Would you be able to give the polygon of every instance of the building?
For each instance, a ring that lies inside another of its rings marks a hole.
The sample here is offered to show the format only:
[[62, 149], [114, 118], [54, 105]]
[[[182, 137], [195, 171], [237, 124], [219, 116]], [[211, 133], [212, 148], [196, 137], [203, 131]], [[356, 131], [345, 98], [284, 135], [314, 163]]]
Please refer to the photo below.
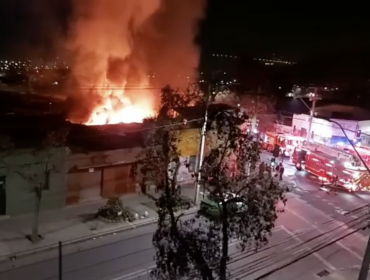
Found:
[[0, 216], [7, 215], [15, 215], [28, 213], [32, 213], [35, 207], [36, 197], [34, 189], [38, 184], [43, 185], [41, 208], [43, 210], [63, 207], [65, 203], [66, 162], [67, 152], [66, 148], [50, 148], [42, 149], [41, 144], [46, 138], [48, 130], [60, 128], [65, 124], [63, 117], [56, 115], [49, 115], [46, 119], [43, 115], [23, 116], [11, 115], [1, 116], [1, 122], [8, 125], [2, 128], [1, 137], [0, 174]]
[[[355, 120], [339, 119], [331, 118], [327, 120], [319, 118], [313, 118], [312, 122], [311, 131], [311, 138], [317, 141], [326, 142], [330, 141], [332, 144], [341, 143], [348, 143], [347, 137], [351, 140], [358, 141], [361, 136], [362, 139], [364, 134], [370, 134], [370, 120]], [[292, 128], [293, 134], [299, 136], [306, 137], [309, 127], [310, 116], [303, 114], [294, 114], [293, 117]], [[331, 121], [338, 123], [345, 130], [346, 136], [340, 127]]]
[[[86, 201], [136, 192], [139, 178], [134, 179], [129, 176], [130, 168], [144, 145], [143, 136], [139, 131], [135, 133], [140, 125], [123, 125], [94, 127], [67, 123], [62, 116], [43, 115], [29, 116], [8, 115], [1, 120], [12, 125], [3, 132], [1, 139], [9, 136], [12, 149], [1, 143], [3, 150], [0, 157], [0, 216], [7, 215], [11, 216], [30, 213], [34, 211], [36, 199], [34, 188], [37, 184], [43, 185], [41, 204], [41, 210], [55, 209]], [[67, 142], [67, 147], [55, 148], [46, 148], [40, 145], [46, 138], [47, 132], [68, 126], [69, 131]]]
[[[98, 199], [124, 195], [139, 192], [153, 186], [151, 181], [139, 175], [134, 177], [130, 175], [133, 163], [136, 163], [150, 135], [145, 124], [126, 124], [95, 126], [88, 126], [68, 123], [62, 115], [40, 114], [33, 116], [8, 115], [0, 121], [11, 124], [9, 129], [3, 130], [0, 145], [2, 151], [0, 158], [0, 216], [7, 215], [11, 216], [30, 213], [34, 211], [36, 199], [34, 187], [38, 184], [43, 186], [41, 205], [41, 210], [49, 210]], [[178, 108], [178, 113], [184, 121], [184, 126], [179, 132], [179, 139], [178, 148], [181, 154], [181, 160], [182, 164], [178, 173], [178, 183], [183, 184], [193, 182], [196, 157], [198, 153], [200, 132], [203, 122], [204, 107], [192, 107], [190, 108]], [[50, 131], [58, 130], [66, 127], [69, 131], [65, 146], [58, 148], [47, 148], [41, 146]], [[225, 110], [234, 110], [230, 106], [222, 104], [211, 104], [209, 110], [209, 116], [211, 120], [219, 112]], [[5, 136], [9, 136], [12, 149], [5, 145]], [[211, 138], [207, 137], [206, 149]]]
[[117, 196], [139, 192], [140, 188], [139, 183], [141, 183], [139, 177], [133, 178], [130, 174], [132, 163], [137, 161], [137, 159], [144, 146], [145, 135], [141, 132], [142, 128], [141, 124], [116, 125], [98, 126], [72, 125], [68, 145], [72, 152], [67, 159], [66, 178], [66, 199], [65, 204], [69, 205], [92, 200]]

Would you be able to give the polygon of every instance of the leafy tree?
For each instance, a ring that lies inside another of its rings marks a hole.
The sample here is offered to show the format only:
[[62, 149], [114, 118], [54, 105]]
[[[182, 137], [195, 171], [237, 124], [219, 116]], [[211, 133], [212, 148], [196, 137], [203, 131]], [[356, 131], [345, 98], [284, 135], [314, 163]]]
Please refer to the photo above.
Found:
[[201, 171], [202, 177], [201, 183], [208, 194], [208, 199], [215, 201], [219, 208], [219, 215], [215, 216], [205, 215], [201, 212], [194, 217], [186, 218], [176, 212], [179, 208], [180, 198], [180, 188], [176, 182], [177, 173], [180, 163], [180, 155], [177, 149], [179, 124], [179, 119], [174, 118], [170, 112], [177, 104], [181, 98], [173, 103], [175, 91], [165, 89], [162, 93], [161, 108], [158, 115], [153, 120], [152, 134], [138, 162], [133, 169], [133, 176], [140, 172], [147, 175], [150, 173], [161, 193], [156, 202], [158, 209], [158, 227], [153, 237], [153, 242], [156, 252], [156, 267], [151, 274], [154, 279], [166, 280], [185, 279], [201, 279], [205, 280], [222, 279], [227, 279], [228, 272], [227, 268], [230, 261], [228, 248], [230, 240], [236, 238], [239, 242], [242, 251], [252, 248], [257, 249], [268, 242], [268, 237], [272, 230], [279, 211], [277, 205], [279, 201], [285, 202], [284, 194], [285, 190], [268, 174], [262, 174], [257, 171], [256, 165], [259, 159], [259, 145], [247, 135], [241, 133], [239, 126], [242, 116], [236, 112], [220, 112], [209, 125], [208, 129], [210, 136], [210, 151], [204, 160]]

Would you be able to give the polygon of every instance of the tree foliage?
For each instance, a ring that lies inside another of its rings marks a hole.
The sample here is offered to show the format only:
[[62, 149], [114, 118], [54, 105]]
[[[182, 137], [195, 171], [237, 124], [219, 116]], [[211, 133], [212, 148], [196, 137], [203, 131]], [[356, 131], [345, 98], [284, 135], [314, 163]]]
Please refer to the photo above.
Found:
[[[235, 112], [219, 112], [215, 118], [209, 123], [208, 128], [211, 139], [210, 144], [211, 148], [204, 160], [201, 171], [201, 184], [210, 199], [218, 203], [220, 216], [212, 217], [199, 213], [193, 217], [183, 216], [177, 212], [180, 199], [180, 188], [177, 184], [177, 173], [180, 163], [180, 155], [177, 149], [178, 135], [177, 131], [182, 128], [169, 112], [180, 104], [181, 96], [174, 102], [173, 91], [162, 92], [161, 109], [158, 115], [152, 120], [155, 124], [153, 135], [141, 155], [137, 165], [133, 169], [133, 176], [140, 172], [150, 176], [161, 191], [160, 195], [156, 202], [158, 209], [158, 227], [153, 237], [153, 242], [156, 252], [156, 267], [151, 274], [154, 279], [164, 280], [187, 279], [201, 279], [206, 280], [221, 279], [226, 280], [228, 273], [227, 267], [230, 260], [228, 248], [231, 240], [237, 239], [241, 250], [257, 249], [268, 242], [268, 237], [274, 227], [278, 212], [277, 205], [281, 200], [285, 203], [284, 190], [271, 176], [257, 172], [257, 164], [259, 160], [259, 144], [248, 135], [242, 134], [239, 128], [240, 120], [246, 117]], [[242, 209], [235, 206], [243, 205]]]

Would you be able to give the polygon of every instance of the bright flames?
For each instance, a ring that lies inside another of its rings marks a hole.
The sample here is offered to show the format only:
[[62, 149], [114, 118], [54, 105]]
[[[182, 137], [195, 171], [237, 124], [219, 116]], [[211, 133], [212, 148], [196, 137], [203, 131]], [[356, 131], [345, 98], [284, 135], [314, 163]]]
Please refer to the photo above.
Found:
[[115, 90], [105, 89], [103, 90], [99, 90], [99, 95], [103, 97], [102, 104], [94, 108], [92, 112], [89, 121], [85, 124], [90, 125], [103, 125], [107, 124], [130, 123], [141, 123], [144, 118], [155, 115], [155, 111], [152, 102], [149, 100], [136, 100], [134, 101], [130, 98], [125, 96], [125, 89]]
[[[80, 90], [78, 98], [83, 105], [80, 111], [77, 105], [75, 111], [75, 121], [82, 122], [88, 125], [97, 125], [138, 122], [142, 122], [144, 118], [154, 115], [159, 97], [155, 92], [145, 89], [148, 85], [162, 87], [168, 84], [179, 89], [188, 84], [189, 80], [195, 79], [199, 58], [198, 48], [194, 44], [194, 39], [197, 22], [202, 18], [206, 0], [179, 1], [167, 0], [86, 0], [82, 1], [74, 0], [72, 4], [72, 13], [66, 45], [71, 54], [73, 83], [77, 84], [79, 88], [83, 89], [87, 88], [92, 90]], [[134, 86], [138, 90], [131, 90], [127, 85]]]

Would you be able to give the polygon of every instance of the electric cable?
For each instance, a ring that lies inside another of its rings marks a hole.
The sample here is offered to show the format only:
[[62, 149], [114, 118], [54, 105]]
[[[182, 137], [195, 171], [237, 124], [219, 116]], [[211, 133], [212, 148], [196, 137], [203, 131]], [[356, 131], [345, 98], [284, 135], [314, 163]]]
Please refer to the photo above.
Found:
[[[303, 242], [300, 242], [283, 250], [283, 252], [275, 252], [267, 256], [263, 256], [257, 259], [250, 262], [242, 267], [244, 271], [256, 270], [263, 269], [263, 267], [267, 266], [277, 257], [282, 254], [287, 254], [286, 258], [291, 258], [291, 251], [298, 250], [298, 252], [303, 249], [299, 248], [301, 247], [305, 248], [305, 245], [310, 243], [315, 240], [319, 240], [321, 243], [325, 243], [329, 238], [329, 241], [332, 237], [330, 234], [337, 230], [336, 235], [343, 231], [347, 231], [349, 228], [343, 228], [344, 224], [340, 226], [335, 228], [327, 231], [315, 236], [308, 239]], [[229, 264], [236, 263], [246, 258], [244, 257], [249, 257], [252, 255], [247, 255], [247, 256], [240, 258], [232, 260]], [[353, 227], [358, 225], [362, 223], [368, 219], [359, 218], [357, 223], [350, 226]]]
[[[68, 274], [76, 272], [93, 267], [112, 261], [124, 258], [128, 256], [147, 251], [156, 249], [153, 247], [149, 247], [151, 248], [146, 248], [142, 250], [128, 254], [122, 255], [93, 264], [82, 267], [65, 272], [65, 274]], [[126, 271], [143, 264], [139, 264], [137, 265], [128, 267], [123, 270], [118, 271], [116, 272], [121, 272]], [[88, 249], [78, 252], [66, 255], [67, 256], [77, 254], [81, 252], [82, 252], [95, 249], [96, 247], [94, 248]], [[44, 280], [53, 279], [54, 276], [43, 279]], [[38, 262], [40, 263], [33, 264], [31, 265], [36, 265], [42, 263], [42, 262]], [[153, 233], [148, 233], [141, 236], [152, 234]], [[5, 272], [7, 271], [1, 271], [0, 275]], [[153, 263], [148, 263], [146, 264], [150, 265]], [[51, 260], [45, 260], [44, 262], [49, 261]], [[305, 233], [304, 232], [303, 230], [301, 234]], [[294, 236], [290, 237], [294, 239]], [[136, 237], [132, 237], [131, 239], [135, 238]], [[103, 245], [99, 247], [106, 246], [104, 245]], [[308, 230], [311, 231], [311, 229]], [[124, 239], [127, 240], [129, 239]], [[111, 244], [106, 244], [109, 245]], [[14, 269], [9, 269], [12, 270]]]
[[[312, 248], [307, 252], [289, 262], [289, 263], [282, 265], [275, 269], [256, 278], [255, 280], [259, 280], [264, 278], [273, 273], [282, 269], [299, 261], [300, 260], [305, 258], [322, 249], [326, 248], [335, 243], [359, 231], [363, 229], [363, 227], [359, 227], [359, 228], [352, 231], [340, 237], [330, 241], [323, 244], [319, 244]], [[268, 267], [268, 265], [265, 266], [257, 269], [256, 269], [250, 272], [245, 273], [245, 271], [232, 275], [234, 277], [246, 277], [250, 275]]]
[[[294, 246], [293, 247], [291, 246], [287, 248], [292, 249], [297, 248], [315, 239], [328, 234], [333, 233], [333, 231], [342, 227], [346, 227], [348, 224], [353, 222], [357, 220], [361, 220], [350, 227], [352, 227], [356, 226], [366, 221], [368, 222], [368, 217], [364, 219], [362, 219], [362, 217], [351, 220], [347, 224], [343, 224], [333, 229], [327, 231], [307, 240], [304, 242], [300, 242]], [[236, 259], [232, 259], [228, 264], [228, 265], [234, 263], [262, 252], [263, 251], [259, 251], [254, 253], [243, 256], [243, 253], [239, 254], [243, 257]], [[264, 260], [262, 259], [271, 258], [270, 255], [260, 258], [263, 262], [258, 263], [253, 266], [257, 266], [267, 262], [269, 260]], [[347, 231], [349, 227], [341, 229], [341, 231]], [[327, 237], [325, 238], [330, 240], [333, 237], [331, 236]], [[281, 253], [273, 253], [276, 257]], [[292, 239], [294, 239], [298, 237], [299, 236], [292, 236]], [[290, 250], [287, 250], [286, 254], [289, 254]], [[317, 232], [317, 227], [313, 229]], [[274, 245], [269, 247], [271, 247], [271, 248], [276, 246]], [[286, 258], [290, 258], [290, 255], [287, 257]], [[245, 265], [243, 267], [245, 270]], [[367, 216], [369, 215], [365, 215], [363, 216]], [[232, 256], [228, 256], [228, 258], [230, 257]], [[362, 229], [363, 227], [359, 228]], [[281, 243], [277, 244], [280, 245]], [[262, 268], [259, 269], [263, 269], [263, 266]], [[248, 265], [250, 264], [249, 262]], [[250, 267], [249, 270], [251, 269]]]
[[[290, 241], [293, 237], [298, 237], [305, 234], [316, 231], [316, 229], [311, 227], [307, 228], [296, 232], [295, 231], [294, 236], [287, 237], [284, 241], [283, 239], [279, 244], [263, 247], [263, 249], [258, 251], [257, 253], [270, 249]], [[156, 232], [150, 232], [141, 235], [135, 236], [129, 238], [121, 239], [111, 243], [107, 244], [100, 245], [95, 247], [86, 249], [72, 253], [71, 253], [65, 256], [69, 256], [88, 251], [92, 250], [113, 244], [114, 244], [141, 237], [154, 234]], [[330, 220], [318, 225], [318, 226], [322, 227], [336, 222], [336, 220]], [[50, 259], [31, 264], [29, 265], [36, 265], [50, 260], [57, 259], [57, 257]], [[362, 216], [361, 217], [343, 224], [343, 225], [338, 226], [337, 228], [348, 225], [352, 222], [361, 218]], [[244, 253], [244, 254], [248, 253], [252, 251], [254, 252], [255, 248], [250, 250]], [[91, 238], [95, 237], [91, 234]], [[9, 255], [9, 258], [10, 257], [15, 254], [11, 254], [13, 255]], [[28, 250], [20, 252], [25, 252]]]
[[[252, 256], [261, 252], [265, 250], [261, 250], [257, 252], [253, 252], [252, 254], [247, 254], [241, 258], [239, 259], [244, 259], [248, 257]], [[333, 232], [336, 228], [334, 229], [331, 229], [331, 230], [312, 238], [312, 240], [324, 234], [328, 234]], [[298, 247], [303, 245], [309, 241], [305, 241], [307, 242], [302, 242], [295, 246], [293, 247]], [[294, 239], [298, 236], [296, 235], [291, 235], [291, 236], [287, 238]], [[233, 259], [232, 261], [228, 263], [228, 265], [230, 264], [239, 261]], [[126, 271], [130, 269], [128, 268], [126, 269], [119, 271], [121, 272]], [[271, 245], [273, 246], [268, 246], [271, 248], [275, 247], [277, 245]], [[338, 227], [337, 228], [339, 228], [344, 226], [346, 225], [342, 225]], [[227, 257], [231, 257], [235, 254], [233, 254]], [[316, 227], [315, 229], [314, 227], [314, 231], [317, 231]], [[350, 222], [352, 222], [358, 219], [355, 219], [354, 220]], [[360, 223], [364, 222], [362, 221], [358, 222]], [[302, 232], [302, 235], [306, 233]], [[279, 245], [283, 244], [281, 243], [277, 244]], [[342, 230], [346, 230], [348, 229], [344, 229]], [[208, 265], [209, 267], [209, 264], [205, 264]], [[359, 219], [361, 218], [357, 218]], [[150, 270], [149, 268], [148, 270]]]

